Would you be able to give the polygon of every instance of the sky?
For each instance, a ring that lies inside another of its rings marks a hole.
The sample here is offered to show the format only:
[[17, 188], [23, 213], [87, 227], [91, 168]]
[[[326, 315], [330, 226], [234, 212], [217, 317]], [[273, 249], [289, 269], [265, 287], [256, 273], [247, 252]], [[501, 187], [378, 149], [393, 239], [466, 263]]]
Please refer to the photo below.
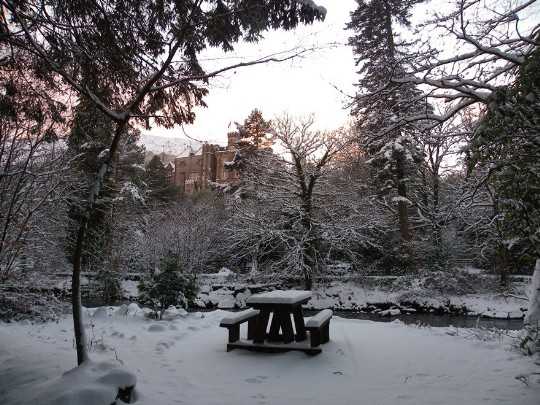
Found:
[[214, 51], [203, 56], [205, 66], [212, 67], [258, 59], [263, 56], [292, 49], [298, 46], [309, 48], [316, 46], [319, 50], [291, 61], [239, 68], [212, 80], [209, 94], [205, 99], [208, 108], [196, 108], [196, 123], [169, 130], [155, 128], [150, 132], [155, 135], [184, 138], [188, 137], [217, 144], [226, 144], [227, 133], [236, 130], [235, 122], [242, 123], [254, 108], [261, 110], [265, 119], [271, 119], [286, 112], [294, 116], [315, 115], [315, 128], [323, 130], [331, 130], [346, 124], [350, 118], [346, 103], [354, 93], [353, 83], [357, 80], [356, 69], [351, 48], [345, 44], [352, 33], [344, 29], [357, 3], [353, 0], [316, 0], [317, 4], [326, 8], [327, 14], [324, 22], [316, 22], [311, 26], [303, 26], [293, 31], [272, 31], [265, 34], [265, 39], [256, 44], [239, 44], [233, 54], [225, 54], [220, 51]]

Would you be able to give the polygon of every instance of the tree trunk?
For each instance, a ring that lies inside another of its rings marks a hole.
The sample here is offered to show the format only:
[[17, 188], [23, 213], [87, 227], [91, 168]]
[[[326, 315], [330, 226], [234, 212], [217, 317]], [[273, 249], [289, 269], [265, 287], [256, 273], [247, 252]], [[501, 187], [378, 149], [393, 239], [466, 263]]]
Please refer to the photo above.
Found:
[[74, 326], [75, 341], [77, 357], [78, 366], [89, 359], [86, 343], [86, 338], [84, 326], [82, 310], [81, 289], [80, 277], [82, 264], [83, 248], [85, 236], [88, 224], [88, 220], [86, 218], [81, 225], [78, 234], [73, 267], [72, 280], [72, 292], [71, 297], [72, 307], [72, 311]]
[[305, 290], [310, 291], [311, 291], [313, 284], [313, 278], [311, 272], [305, 271], [304, 276], [304, 286]]
[[122, 134], [129, 120], [129, 115], [126, 115], [124, 119], [118, 122], [108, 155], [102, 163], [98, 172], [84, 209], [78, 234], [73, 261], [72, 284], [72, 296], [71, 296], [74, 327], [75, 342], [77, 353], [77, 358], [78, 366], [89, 359], [89, 355], [87, 349], [82, 310], [81, 290], [80, 277], [82, 269], [82, 259], [83, 255], [85, 238], [90, 216], [94, 208], [94, 203], [99, 194], [103, 180], [110, 162], [115, 155], [119, 145]]
[[403, 158], [399, 156], [396, 160], [397, 189], [397, 193], [399, 198], [398, 203], [398, 213], [400, 233], [401, 239], [407, 247], [410, 241], [408, 207], [406, 202], [407, 196], [407, 188], [405, 182], [405, 172]]
[[503, 233], [502, 226], [499, 213], [498, 200], [497, 196], [494, 193], [493, 200], [493, 212], [495, 220], [495, 226], [498, 240], [497, 244], [498, 252], [498, 267], [499, 279], [501, 286], [506, 286], [508, 282], [507, 250], [503, 242]]
[[498, 262], [499, 278], [501, 286], [507, 286], [508, 282], [508, 272], [507, 255], [507, 251], [506, 246], [502, 243], [498, 243]]

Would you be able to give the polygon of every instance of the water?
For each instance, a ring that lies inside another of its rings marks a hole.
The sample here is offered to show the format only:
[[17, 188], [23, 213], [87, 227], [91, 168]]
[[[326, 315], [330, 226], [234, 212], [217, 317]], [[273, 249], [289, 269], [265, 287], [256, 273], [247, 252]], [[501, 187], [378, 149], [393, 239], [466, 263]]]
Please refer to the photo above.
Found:
[[[344, 318], [353, 319], [368, 320], [380, 322], [391, 322], [397, 319], [407, 324], [413, 324], [428, 325], [432, 327], [448, 327], [450, 326], [468, 328], [473, 328], [479, 326], [489, 328], [493, 328], [509, 330], [519, 330], [523, 328], [523, 319], [506, 319], [480, 318], [472, 316], [450, 315], [411, 314], [403, 314], [396, 316], [386, 317], [382, 317], [376, 314], [344, 311], [334, 311], [334, 315]], [[305, 316], [309, 316], [319, 311], [304, 311]]]

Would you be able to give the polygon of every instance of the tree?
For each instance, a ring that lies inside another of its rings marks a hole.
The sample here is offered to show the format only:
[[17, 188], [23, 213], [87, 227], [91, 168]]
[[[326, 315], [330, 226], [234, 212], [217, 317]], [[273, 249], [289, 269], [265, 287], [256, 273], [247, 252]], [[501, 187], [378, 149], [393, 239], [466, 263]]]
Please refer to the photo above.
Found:
[[505, 238], [500, 241], [499, 245], [503, 255], [501, 262], [503, 269], [501, 273], [501, 283], [506, 284], [505, 253], [504, 239], [513, 238], [512, 244], [516, 244], [516, 238], [524, 238], [529, 242], [531, 255], [540, 256], [540, 144], [537, 138], [540, 131], [540, 75], [536, 72], [540, 61], [540, 52], [537, 48], [534, 52], [526, 57], [523, 64], [518, 68], [515, 82], [510, 86], [502, 87], [488, 98], [488, 109], [478, 123], [471, 137], [469, 161], [469, 169], [483, 172], [481, 182], [494, 189], [496, 200], [495, 208], [499, 213], [496, 224], [502, 237], [505, 226]]
[[219, 197], [209, 193], [198, 193], [179, 202], [158, 206], [145, 214], [141, 220], [137, 221], [138, 229], [132, 233], [128, 257], [130, 257], [132, 267], [136, 268], [143, 273], [151, 273], [168, 252], [174, 254], [185, 273], [196, 275], [205, 272], [213, 261], [219, 256], [223, 238], [222, 229], [222, 224], [225, 219], [225, 212]]
[[255, 108], [245, 120], [243, 124], [235, 123], [237, 130], [229, 135], [235, 137], [237, 150], [231, 166], [226, 168], [230, 170], [235, 168], [241, 176], [249, 170], [250, 160], [256, 159], [259, 155], [271, 152], [271, 148], [274, 143], [274, 138], [271, 129], [271, 121], [266, 121], [263, 117], [262, 112]]
[[[394, 120], [386, 126], [385, 131], [390, 131], [401, 126], [415, 124], [423, 130], [428, 130], [452, 119], [459, 113], [468, 109], [478, 113], [491, 102], [490, 96], [496, 94], [501, 86], [514, 82], [516, 70], [537, 47], [536, 30], [530, 21], [535, 1], [521, 1], [517, 3], [506, 1], [498, 2], [492, 9], [483, 3], [473, 0], [464, 0], [456, 3], [455, 9], [447, 13], [436, 11], [430, 21], [419, 25], [415, 35], [419, 37], [419, 46], [415, 55], [408, 59], [409, 72], [405, 75], [392, 74], [381, 88], [372, 93], [384, 92], [395, 85], [404, 84], [421, 86], [422, 92], [417, 98], [428, 104], [442, 106], [445, 102], [446, 108], [440, 108], [440, 112], [427, 110], [423, 112], [413, 111]], [[452, 56], [447, 56], [445, 50], [436, 45], [441, 38], [445, 42], [454, 41]]]
[[417, 169], [416, 165], [422, 158], [414, 135], [416, 130], [408, 125], [383, 133], [388, 123], [412, 111], [424, 110], [425, 106], [414, 101], [418, 92], [413, 84], [393, 84], [385, 87], [390, 76], [400, 77], [404, 76], [409, 44], [400, 38], [396, 26], [410, 28], [411, 8], [423, 0], [396, 1], [392, 0], [357, 0], [358, 7], [351, 15], [351, 22], [346, 26], [356, 33], [349, 41], [354, 53], [361, 77], [357, 85], [360, 90], [352, 103], [352, 112], [358, 123], [359, 141], [372, 158], [367, 161], [373, 165], [376, 175], [381, 180], [381, 190], [386, 193], [391, 192], [395, 196], [392, 201], [397, 202], [397, 215], [401, 239], [406, 249], [410, 249], [410, 224], [408, 207], [411, 203], [408, 191], [408, 184], [412, 175]]
[[143, 303], [151, 304], [154, 308], [155, 314], [159, 314], [159, 319], [162, 319], [164, 311], [170, 306], [179, 305], [187, 309], [188, 302], [193, 300], [197, 293], [194, 276], [186, 275], [182, 273], [177, 256], [169, 252], [161, 261], [161, 269], [156, 271], [151, 279], [142, 282], [137, 286], [140, 293], [139, 300]]
[[180, 196], [180, 191], [178, 187], [174, 186], [172, 179], [168, 177], [166, 169], [158, 155], [154, 155], [150, 161], [146, 164], [144, 178], [146, 189], [146, 196], [148, 200], [164, 203], [176, 200]]
[[320, 195], [324, 187], [321, 180], [329, 169], [331, 161], [341, 146], [340, 141], [330, 133], [313, 130], [314, 117], [296, 119], [286, 115], [275, 119], [271, 127], [282, 154], [266, 154], [250, 160], [250, 170], [244, 174], [242, 187], [248, 190], [246, 199], [235, 201], [233, 216], [226, 226], [230, 233], [229, 241], [233, 251], [243, 251], [245, 261], [268, 260], [270, 269], [284, 271], [289, 275], [301, 276], [306, 289], [312, 289], [314, 275], [320, 273], [323, 260], [324, 245], [318, 212], [321, 208]]
[[[82, 262], [87, 271], [96, 271], [108, 273], [111, 269], [103, 269], [113, 264], [112, 256], [118, 246], [114, 247], [114, 240], [121, 239], [118, 214], [125, 214], [138, 211], [144, 204], [143, 170], [144, 150], [135, 144], [139, 137], [139, 131], [128, 126], [116, 153], [110, 164], [111, 168], [104, 177], [99, 198], [96, 202], [95, 209], [90, 217], [88, 226], [86, 248]], [[113, 132], [113, 124], [90, 102], [82, 98], [74, 108], [75, 113], [71, 123], [71, 129], [67, 139], [68, 150], [72, 156], [71, 170], [76, 173], [80, 180], [77, 184], [73, 184], [73, 199], [70, 204], [69, 238], [67, 245], [67, 258], [73, 263], [73, 247], [72, 240], [76, 239], [82, 207], [81, 201], [85, 200], [87, 191], [94, 181], [96, 172], [103, 160], [103, 151], [107, 151]]]
[[412, 218], [419, 237], [414, 240], [414, 251], [420, 256], [419, 261], [432, 267], [445, 267], [459, 250], [452, 250], [457, 241], [451, 236], [453, 223], [456, 218], [459, 198], [464, 177], [459, 157], [465, 138], [456, 136], [448, 136], [447, 134], [455, 132], [456, 123], [450, 122], [430, 131], [423, 137], [419, 138], [419, 145], [423, 152], [424, 157], [419, 164], [419, 174], [415, 179], [414, 189], [416, 193], [412, 199], [417, 214]]
[[[434, 18], [422, 26], [418, 33], [424, 45], [415, 58], [410, 59], [410, 73], [406, 75], [392, 74], [385, 85], [371, 93], [383, 94], [387, 89], [399, 84], [422, 86], [422, 94], [416, 98], [428, 104], [446, 102], [446, 107], [441, 114], [427, 110], [423, 113], [413, 112], [402, 116], [387, 125], [384, 132], [389, 132], [404, 125], [415, 125], [428, 130], [448, 121], [467, 108], [475, 109], [478, 115], [487, 114], [488, 120], [479, 122], [472, 140], [472, 145], [495, 158], [485, 166], [488, 176], [500, 179], [498, 191], [509, 197], [507, 202], [512, 208], [505, 214], [505, 220], [513, 217], [521, 224], [523, 219], [527, 225], [519, 231], [527, 234], [536, 258], [540, 258], [538, 248], [537, 195], [537, 140], [531, 134], [538, 133], [538, 92], [532, 91], [538, 79], [538, 28], [535, 10], [535, 1], [497, 2], [493, 6], [474, 0], [460, 0], [450, 13], [436, 12]], [[448, 55], [436, 45], [435, 41], [443, 36], [446, 43], [451, 39], [455, 40], [452, 54]], [[508, 170], [500, 164], [510, 165]]]
[[[67, 168], [69, 158], [58, 141], [58, 135], [66, 130], [63, 114], [65, 107], [53, 94], [46, 93], [57, 88], [54, 83], [40, 82], [32, 71], [27, 68], [24, 58], [16, 60], [7, 60], [0, 64], [0, 283], [7, 283], [9, 279], [20, 280], [25, 272], [36, 265], [35, 257], [40, 253], [47, 241], [51, 240], [53, 230], [57, 229], [55, 222], [58, 218], [57, 213], [64, 213], [62, 201], [66, 194], [66, 188], [70, 178]], [[31, 241], [42, 240], [34, 246]]]
[[506, 221], [514, 231], [513, 237], [526, 237], [535, 251], [540, 253], [540, 143], [537, 138], [540, 131], [540, 76], [537, 71], [540, 61], [540, 51], [537, 47], [534, 53], [528, 56], [520, 67], [514, 84], [509, 87], [503, 87], [490, 96], [487, 111], [478, 124], [472, 136], [470, 147], [471, 154], [469, 160], [470, 168], [481, 169], [485, 174], [484, 180], [496, 187], [502, 211], [506, 212]]
[[[205, 84], [208, 79], [228, 69], [249, 65], [257, 62], [240, 63], [235, 66], [227, 66], [212, 72], [205, 72], [197, 57], [206, 47], [220, 47], [227, 52], [240, 40], [257, 41], [266, 29], [290, 29], [301, 23], [308, 23], [324, 18], [324, 10], [307, 1], [266, 1], [256, 0], [234, 1], [210, 0], [149, 2], [141, 0], [120, 3], [110, 2], [49, 1], [46, 5], [40, 0], [13, 1], [1, 0], [3, 15], [1, 23], [3, 58], [16, 58], [13, 49], [32, 57], [32, 68], [42, 76], [51, 76], [66, 83], [83, 98], [93, 104], [112, 124], [113, 135], [110, 146], [103, 154], [103, 159], [81, 216], [73, 264], [72, 301], [78, 365], [88, 359], [80, 295], [80, 277], [85, 238], [90, 218], [105, 175], [117, 153], [120, 142], [131, 122], [149, 126], [151, 122], [168, 127], [178, 124], [194, 122], [194, 105], [204, 105], [203, 98], [208, 91], [199, 84]], [[101, 97], [105, 88], [107, 98]]]

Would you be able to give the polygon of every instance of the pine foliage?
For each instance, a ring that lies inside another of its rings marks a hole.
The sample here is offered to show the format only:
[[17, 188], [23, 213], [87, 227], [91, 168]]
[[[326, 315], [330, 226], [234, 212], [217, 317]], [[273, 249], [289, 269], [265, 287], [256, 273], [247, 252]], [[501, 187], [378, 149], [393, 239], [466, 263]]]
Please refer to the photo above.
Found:
[[169, 251], [166, 256], [162, 261], [160, 266], [162, 270], [156, 272], [152, 278], [142, 282], [138, 285], [139, 295], [139, 300], [143, 303], [152, 305], [157, 316], [158, 312], [161, 319], [164, 310], [171, 306], [180, 306], [187, 308], [188, 302], [194, 299], [197, 293], [194, 277], [182, 273], [178, 257]]

